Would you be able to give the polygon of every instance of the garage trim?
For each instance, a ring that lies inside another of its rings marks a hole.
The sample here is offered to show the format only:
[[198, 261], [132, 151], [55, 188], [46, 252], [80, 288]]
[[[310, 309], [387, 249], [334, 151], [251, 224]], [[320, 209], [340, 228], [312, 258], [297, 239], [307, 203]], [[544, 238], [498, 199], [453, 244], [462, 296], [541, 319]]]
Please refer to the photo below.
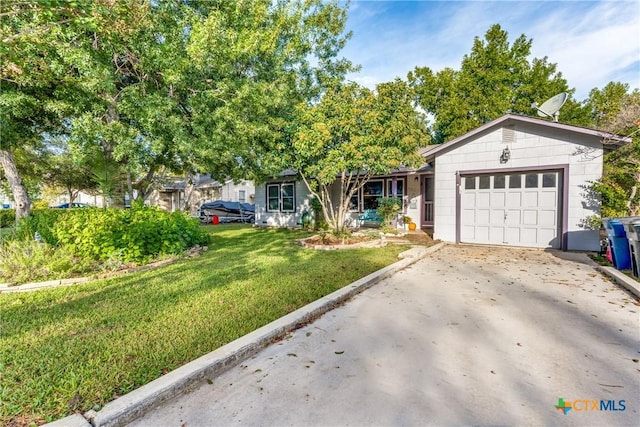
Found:
[[457, 244], [461, 243], [461, 195], [462, 191], [461, 184], [461, 179], [465, 176], [483, 174], [496, 174], [521, 172], [548, 171], [552, 170], [561, 172], [563, 183], [562, 194], [560, 206], [561, 210], [561, 250], [566, 251], [568, 238], [568, 212], [569, 190], [569, 164], [558, 164], [554, 165], [546, 165], [525, 167], [507, 168], [456, 171], [456, 200], [455, 218], [456, 224], [455, 235]]

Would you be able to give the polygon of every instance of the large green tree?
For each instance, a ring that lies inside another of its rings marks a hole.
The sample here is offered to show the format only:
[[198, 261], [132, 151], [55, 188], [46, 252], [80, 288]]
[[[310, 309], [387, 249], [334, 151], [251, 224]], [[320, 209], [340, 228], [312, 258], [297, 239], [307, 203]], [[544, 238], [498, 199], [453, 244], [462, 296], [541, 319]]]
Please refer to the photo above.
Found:
[[[555, 64], [549, 63], [546, 57], [529, 59], [532, 41], [523, 34], [509, 44], [508, 33], [497, 24], [490, 27], [483, 40], [476, 36], [470, 53], [464, 56], [459, 70], [448, 68], [435, 72], [427, 67], [417, 67], [407, 76], [416, 93], [419, 106], [435, 117], [431, 129], [435, 143], [441, 143], [461, 135], [507, 113], [514, 113], [534, 115], [535, 111], [531, 104], [535, 101], [539, 103], [560, 92], [573, 93]], [[583, 124], [585, 117], [580, 105], [570, 97], [562, 112], [562, 121]]]
[[[353, 83], [330, 89], [317, 104], [300, 104], [294, 127], [290, 131], [290, 138], [281, 144], [280, 160], [282, 169], [289, 168], [295, 170], [311, 192], [321, 204], [324, 218], [332, 230], [339, 233], [345, 232], [350, 199], [375, 175], [388, 174], [393, 169], [416, 166], [420, 161], [417, 150], [420, 146], [427, 145], [429, 141], [423, 116], [417, 112], [412, 103], [413, 95], [405, 82], [397, 81], [389, 83], [379, 84], [374, 92]], [[341, 195], [336, 203], [332, 197], [332, 190], [336, 184]]]
[[[240, 178], [264, 168], [263, 158], [280, 138], [296, 104], [318, 97], [327, 85], [339, 80], [354, 67], [347, 61], [336, 58], [348, 35], [344, 34], [346, 12], [336, 1], [308, 0], [255, 0], [196, 2], [179, 0], [66, 2], [61, 0], [26, 1], [2, 9], [11, 17], [0, 35], [9, 42], [3, 47], [2, 105], [9, 107], [3, 115], [3, 146], [12, 165], [12, 149], [29, 141], [37, 141], [53, 133], [66, 133], [75, 158], [84, 164], [99, 163], [112, 169], [128, 181], [129, 193], [135, 185], [142, 196], [149, 192], [158, 174], [208, 172], [219, 178]], [[15, 167], [6, 174], [17, 178], [12, 188], [14, 198], [28, 200], [27, 191], [21, 191], [19, 169]], [[29, 213], [27, 204], [20, 214]]]
[[64, 131], [63, 123], [88, 107], [93, 96], [93, 84], [101, 76], [87, 72], [94, 63], [88, 55], [90, 46], [99, 40], [90, 38], [97, 28], [109, 29], [112, 33], [120, 33], [124, 22], [131, 22], [140, 2], [76, 2], [59, 0], [25, 1], [0, 2], [0, 38], [2, 42], [0, 46], [0, 162], [16, 203], [16, 217], [29, 215], [31, 199], [23, 181], [15, 153], [32, 146], [47, 145], [47, 138]]

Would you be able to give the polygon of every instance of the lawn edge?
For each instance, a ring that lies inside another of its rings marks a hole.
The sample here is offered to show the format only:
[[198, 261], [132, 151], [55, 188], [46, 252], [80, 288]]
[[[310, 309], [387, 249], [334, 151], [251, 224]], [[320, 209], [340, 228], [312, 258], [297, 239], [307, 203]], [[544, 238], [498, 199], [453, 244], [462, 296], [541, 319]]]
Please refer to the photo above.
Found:
[[91, 411], [84, 414], [84, 422], [78, 418], [78, 413], [45, 425], [49, 427], [69, 426], [80, 427], [116, 427], [123, 426], [142, 416], [153, 408], [178, 395], [197, 383], [207, 379], [211, 380], [216, 376], [252, 356], [273, 342], [283, 337], [290, 331], [303, 324], [311, 322], [340, 305], [348, 299], [445, 246], [445, 242], [429, 247], [414, 247], [398, 255], [400, 260], [347, 285], [336, 291], [286, 315], [203, 356], [190, 362], [139, 388], [106, 404], [99, 412]]

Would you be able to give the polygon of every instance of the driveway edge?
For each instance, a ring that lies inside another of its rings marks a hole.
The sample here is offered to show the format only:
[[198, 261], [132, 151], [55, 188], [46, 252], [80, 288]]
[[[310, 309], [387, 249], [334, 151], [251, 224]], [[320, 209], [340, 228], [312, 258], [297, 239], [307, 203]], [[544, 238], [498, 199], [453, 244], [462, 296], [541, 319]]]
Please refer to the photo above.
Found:
[[613, 267], [603, 266], [599, 266], [598, 269], [603, 273], [615, 281], [617, 284], [626, 289], [640, 299], [640, 283], [633, 279], [627, 276], [623, 273]]
[[[98, 412], [90, 411], [85, 414], [84, 427], [119, 427], [131, 422], [153, 408], [179, 394], [202, 380], [210, 379], [253, 355], [271, 343], [283, 337], [286, 333], [314, 320], [359, 293], [443, 247], [447, 243], [439, 243], [430, 247], [415, 247], [400, 254], [401, 260], [381, 269], [305, 306], [195, 360], [186, 364], [151, 382], [107, 404]], [[81, 427], [77, 414], [46, 425], [51, 426], [73, 425]]]

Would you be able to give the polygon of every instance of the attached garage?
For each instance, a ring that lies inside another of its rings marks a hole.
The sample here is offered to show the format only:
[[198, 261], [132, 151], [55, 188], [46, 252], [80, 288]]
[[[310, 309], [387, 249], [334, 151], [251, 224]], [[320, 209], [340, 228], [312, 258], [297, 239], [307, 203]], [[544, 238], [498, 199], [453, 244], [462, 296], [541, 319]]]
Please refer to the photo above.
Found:
[[[434, 184], [433, 219], [433, 238], [451, 242], [595, 251], [600, 249], [599, 231], [587, 227], [589, 217], [599, 214], [599, 202], [587, 191], [590, 183], [602, 177], [604, 151], [629, 142], [630, 138], [614, 135], [596, 130], [521, 115], [505, 115], [444, 144], [428, 148], [422, 151], [425, 162], [431, 165]], [[420, 196], [426, 199], [425, 189]]]
[[548, 248], [561, 248], [562, 178], [562, 170], [548, 170], [546, 171], [512, 171], [508, 173], [471, 173], [462, 175], [461, 195], [460, 240], [464, 243], [473, 243]]

